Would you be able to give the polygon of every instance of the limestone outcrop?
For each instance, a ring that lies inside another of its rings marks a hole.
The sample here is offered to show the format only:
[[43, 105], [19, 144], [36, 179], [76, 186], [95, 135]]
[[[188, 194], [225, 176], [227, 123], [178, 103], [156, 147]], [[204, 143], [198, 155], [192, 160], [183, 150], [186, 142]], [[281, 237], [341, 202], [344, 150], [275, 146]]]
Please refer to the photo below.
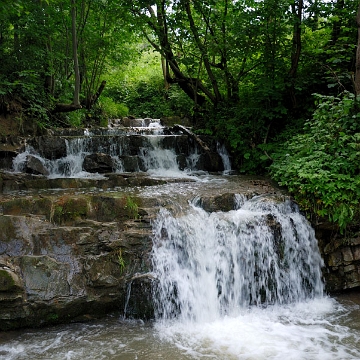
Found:
[[[138, 316], [144, 319], [153, 317], [150, 303], [151, 281], [149, 258], [152, 244], [150, 219], [153, 212], [147, 210], [142, 200], [122, 192], [98, 195], [85, 194], [77, 195], [73, 194], [20, 196], [1, 197], [0, 230], [0, 330], [88, 319], [102, 315], [112, 310], [122, 311], [126, 308], [126, 317]], [[130, 293], [129, 285], [134, 289]], [[148, 293], [148, 300], [144, 297]]]

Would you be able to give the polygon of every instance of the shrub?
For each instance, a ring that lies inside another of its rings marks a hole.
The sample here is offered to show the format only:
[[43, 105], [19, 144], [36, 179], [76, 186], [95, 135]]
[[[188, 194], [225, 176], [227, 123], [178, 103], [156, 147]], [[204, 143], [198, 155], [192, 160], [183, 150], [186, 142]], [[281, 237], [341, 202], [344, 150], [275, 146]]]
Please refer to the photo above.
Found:
[[271, 175], [279, 184], [287, 187], [302, 208], [320, 217], [328, 217], [330, 221], [335, 222], [343, 233], [348, 225], [353, 224], [359, 214], [360, 182], [360, 116], [358, 99], [352, 94], [348, 92], [344, 92], [338, 97], [315, 94], [317, 106], [312, 118], [306, 121], [303, 134], [299, 134], [293, 137], [288, 141], [273, 155], [274, 161], [270, 168]]

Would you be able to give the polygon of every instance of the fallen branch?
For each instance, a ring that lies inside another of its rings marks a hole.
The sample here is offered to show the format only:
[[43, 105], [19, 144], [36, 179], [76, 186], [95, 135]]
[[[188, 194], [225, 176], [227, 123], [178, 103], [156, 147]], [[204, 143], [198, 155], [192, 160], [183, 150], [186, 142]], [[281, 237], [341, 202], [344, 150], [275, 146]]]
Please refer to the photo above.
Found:
[[174, 130], [177, 130], [182, 131], [188, 135], [190, 137], [195, 140], [204, 151], [208, 152], [212, 151], [210, 149], [204, 141], [203, 141], [196, 135], [184, 126], [177, 124], [176, 123], [173, 127]]

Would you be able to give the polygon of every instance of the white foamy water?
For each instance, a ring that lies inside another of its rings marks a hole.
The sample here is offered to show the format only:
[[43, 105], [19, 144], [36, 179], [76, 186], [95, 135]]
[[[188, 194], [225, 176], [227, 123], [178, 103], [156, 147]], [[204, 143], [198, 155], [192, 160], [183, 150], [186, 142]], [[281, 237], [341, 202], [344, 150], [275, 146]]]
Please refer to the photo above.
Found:
[[153, 254], [154, 272], [159, 281], [155, 294], [157, 301], [157, 320], [156, 329], [161, 339], [181, 349], [189, 358], [240, 359], [303, 359], [358, 359], [360, 355], [358, 342], [359, 331], [353, 332], [346, 326], [339, 325], [339, 320], [347, 312], [344, 308], [323, 294], [323, 283], [321, 277], [322, 260], [319, 253], [314, 233], [307, 221], [290, 202], [277, 203], [267, 196], [245, 201], [240, 195], [237, 200], [238, 209], [227, 213], [218, 212], [210, 214], [195, 206], [184, 216], [175, 218], [166, 210], [161, 212], [154, 225], [154, 245]]
[[[29, 154], [38, 159], [49, 174], [48, 178], [104, 178], [102, 174], [88, 172], [84, 170], [84, 158], [93, 153], [99, 153], [109, 155], [112, 163], [113, 171], [118, 173], [140, 171], [146, 172], [153, 176], [186, 178], [198, 175], [198, 163], [200, 155], [196, 146], [191, 146], [187, 149], [183, 149], [185, 153], [179, 153], [178, 145], [174, 139], [176, 135], [172, 136], [173, 144], [168, 137], [161, 134], [163, 127], [157, 122], [151, 122], [148, 127], [132, 128], [139, 131], [139, 137], [135, 136], [133, 143], [128, 136], [132, 131], [120, 135], [118, 131], [109, 129], [100, 134], [94, 135], [88, 129], [84, 129], [84, 137], [71, 137], [64, 139], [66, 146], [66, 156], [56, 159], [44, 159], [30, 146], [13, 160], [13, 168], [16, 173], [26, 171], [26, 166]], [[225, 169], [231, 169], [229, 158], [224, 147], [219, 147], [219, 152], [224, 162]], [[142, 133], [145, 129], [149, 130], [147, 134]]]
[[313, 360], [332, 360], [359, 359], [360, 354], [359, 345], [359, 331], [352, 332], [349, 328], [338, 324], [339, 320], [346, 310], [333, 300], [329, 298], [322, 298], [280, 306], [276, 305], [265, 308], [255, 307], [244, 309], [237, 316], [220, 318], [212, 321], [195, 322], [181, 321], [162, 322], [156, 325], [160, 338], [176, 346], [183, 351], [188, 354], [189, 358], [198, 359], [202, 358], [223, 359], [260, 360], [270, 359]]
[[217, 143], [217, 151], [221, 158], [223, 163], [224, 169], [223, 173], [225, 174], [223, 175], [230, 174], [232, 170], [231, 165], [229, 154], [224, 144]]
[[247, 305], [276, 304], [286, 304], [314, 298], [324, 295], [321, 270], [322, 262], [313, 230], [305, 219], [289, 201], [277, 203], [268, 197], [259, 197], [246, 202], [238, 209], [226, 213], [220, 212], [209, 213], [198, 207], [193, 206], [189, 213], [179, 218], [175, 218], [165, 210], [161, 211], [154, 225], [154, 240], [153, 261], [154, 271], [160, 283], [156, 293], [159, 317], [164, 318], [178, 317], [184, 320], [192, 320], [198, 322], [218, 319], [226, 315], [235, 316]]

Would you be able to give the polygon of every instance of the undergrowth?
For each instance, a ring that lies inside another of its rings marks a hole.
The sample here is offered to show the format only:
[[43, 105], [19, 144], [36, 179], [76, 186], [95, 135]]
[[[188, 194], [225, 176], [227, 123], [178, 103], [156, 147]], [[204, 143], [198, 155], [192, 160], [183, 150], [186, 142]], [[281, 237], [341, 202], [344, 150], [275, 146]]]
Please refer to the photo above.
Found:
[[306, 121], [303, 134], [296, 135], [284, 143], [273, 156], [274, 161], [270, 168], [271, 175], [281, 186], [286, 186], [294, 196], [301, 208], [314, 214], [319, 217], [326, 217], [332, 222], [338, 225], [342, 233], [350, 225], [354, 225], [359, 217], [360, 181], [360, 123], [359, 100], [352, 93], [344, 92], [338, 97], [315, 94], [317, 106], [312, 118]]

